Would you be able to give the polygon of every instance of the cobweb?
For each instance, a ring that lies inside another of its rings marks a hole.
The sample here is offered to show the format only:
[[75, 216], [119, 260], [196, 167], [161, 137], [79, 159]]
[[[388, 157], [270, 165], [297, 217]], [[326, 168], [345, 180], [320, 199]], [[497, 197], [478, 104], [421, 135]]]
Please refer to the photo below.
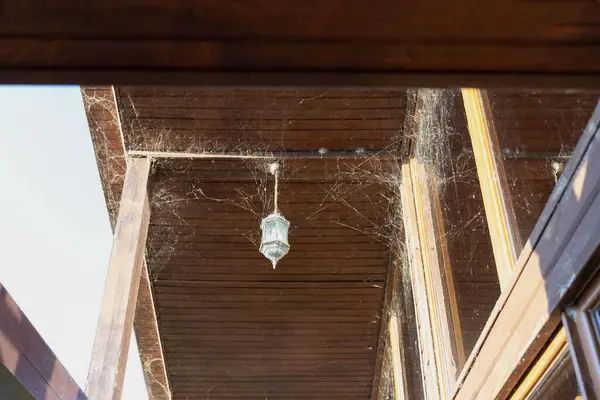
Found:
[[[494, 268], [490, 244], [479, 242], [478, 238], [488, 235], [473, 152], [468, 135], [460, 91], [444, 89], [420, 89], [408, 94], [416, 96], [417, 112], [404, 116], [416, 129], [411, 133], [403, 132], [403, 126], [408, 126], [402, 118], [398, 120], [397, 128], [386, 144], [373, 150], [360, 147], [337, 149], [314, 149], [302, 156], [327, 161], [328, 165], [320, 179], [321, 199], [315, 202], [304, 216], [306, 220], [314, 219], [327, 212], [332, 204], [345, 206], [349, 221], [331, 221], [342, 228], [353, 229], [387, 246], [394, 259], [403, 261], [391, 267], [400, 269], [402, 293], [383, 308], [389, 313], [384, 319], [394, 314], [408, 332], [404, 345], [414, 368], [408, 378], [417, 398], [421, 396], [418, 340], [415, 334], [414, 311], [406, 313], [412, 306], [412, 293], [403, 232], [403, 219], [400, 199], [402, 178], [401, 171], [405, 148], [411, 149], [415, 159], [426, 166], [432, 191], [438, 196], [444, 220], [444, 236], [436, 238], [460, 259], [462, 281], [456, 287], [458, 303], [469, 303], [469, 290], [479, 290], [482, 275], [493, 285], [494, 280], [488, 277]], [[88, 109], [101, 108], [104, 112], [87, 115], [95, 119], [98, 114], [114, 121], [126, 121], [122, 128], [126, 148], [156, 152], [172, 152], [205, 155], [207, 160], [227, 154], [235, 154], [249, 178], [242, 189], [235, 189], [235, 196], [213, 195], [206, 190], [206, 182], [195, 177], [194, 159], [178, 159], [176, 171], [172, 161], [158, 161], [155, 168], [164, 172], [152, 190], [152, 212], [176, 221], [183, 227], [188, 224], [179, 212], [188, 205], [201, 200], [225, 204], [247, 212], [257, 227], [241, 234], [258, 249], [259, 243], [259, 221], [273, 210], [273, 177], [268, 171], [268, 165], [275, 161], [283, 163], [280, 185], [283, 190], [306, 172], [296, 158], [286, 158], [286, 138], [293, 121], [295, 110], [312, 101], [332, 95], [329, 90], [309, 96], [297, 93], [295, 104], [279, 109], [279, 139], [255, 135], [261, 124], [261, 117], [274, 109], [268, 104], [255, 111], [255, 119], [235, 121], [235, 131], [225, 138], [205, 138], [166, 128], [158, 121], [154, 127], [141, 122], [140, 111], [126, 90], [119, 97], [120, 116], [115, 110], [113, 99], [83, 91]], [[90, 124], [104, 185], [117, 186], [122, 181], [124, 172], [122, 155], [114, 151], [115, 143], [102, 120], [91, 120]], [[160, 271], [159, 260], [164, 261], [183, 248], [179, 226], [171, 226], [160, 241], [149, 240], [147, 258], [155, 273]], [[461, 315], [461, 322], [474, 332], [464, 337], [467, 356], [498, 295], [491, 287], [488, 298], [473, 306], [475, 313]], [[565, 144], [559, 153], [545, 157], [547, 177], [555, 183], [572, 148]], [[389, 349], [386, 345], [382, 373], [382, 400], [395, 399]], [[119, 190], [106, 190], [107, 203], [112, 213], [117, 209]], [[382, 213], [367, 214], [349, 199], [358, 197]], [[535, 211], [526, 205], [528, 196], [515, 191], [518, 207], [531, 215]], [[506, 159], [520, 157], [518, 149], [504, 148], [503, 153]], [[189, 225], [186, 235], [193, 236], [197, 230]], [[517, 187], [519, 177], [512, 177], [511, 187]], [[374, 187], [381, 188], [376, 195], [372, 194]]]

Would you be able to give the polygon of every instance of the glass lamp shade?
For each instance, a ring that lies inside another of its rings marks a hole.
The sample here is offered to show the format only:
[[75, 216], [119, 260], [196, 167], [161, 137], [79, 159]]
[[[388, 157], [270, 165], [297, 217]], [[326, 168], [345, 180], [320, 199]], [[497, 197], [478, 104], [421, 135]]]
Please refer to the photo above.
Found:
[[261, 223], [262, 237], [260, 251], [264, 256], [272, 262], [273, 268], [275, 268], [278, 261], [288, 253], [290, 247], [288, 241], [288, 232], [290, 223], [281, 214], [274, 212], [263, 219]]

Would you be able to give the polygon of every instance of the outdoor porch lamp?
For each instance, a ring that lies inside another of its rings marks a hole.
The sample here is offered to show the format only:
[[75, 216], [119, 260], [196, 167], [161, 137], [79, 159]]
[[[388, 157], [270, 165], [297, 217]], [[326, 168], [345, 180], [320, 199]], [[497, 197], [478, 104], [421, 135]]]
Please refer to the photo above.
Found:
[[288, 241], [288, 232], [290, 223], [279, 213], [278, 206], [278, 175], [280, 166], [277, 162], [269, 165], [269, 171], [273, 174], [275, 179], [274, 191], [274, 211], [269, 215], [261, 220], [262, 237], [260, 251], [265, 257], [271, 261], [274, 269], [276, 268], [277, 262], [287, 254], [290, 247]]

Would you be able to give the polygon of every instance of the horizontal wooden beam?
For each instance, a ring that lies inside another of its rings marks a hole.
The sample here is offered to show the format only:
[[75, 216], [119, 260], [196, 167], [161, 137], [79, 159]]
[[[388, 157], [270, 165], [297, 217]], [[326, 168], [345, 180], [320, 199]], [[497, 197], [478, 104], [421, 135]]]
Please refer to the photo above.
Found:
[[148, 187], [151, 164], [151, 160], [147, 158], [133, 158], [129, 160], [115, 228], [113, 247], [109, 263], [108, 272], [88, 377], [86, 392], [90, 400], [117, 400], [121, 398], [122, 389], [139, 288], [150, 214]]
[[518, 260], [513, 277], [501, 295], [459, 379], [459, 384], [454, 395], [454, 399], [501, 399], [507, 396], [553, 332], [557, 329], [565, 302], [572, 301], [596, 269], [600, 250], [600, 103], [583, 133], [578, 144]]
[[515, 263], [522, 248], [521, 240], [511, 199], [511, 195], [503, 165], [503, 161], [493, 121], [492, 112], [486, 90], [463, 88], [462, 94], [479, 180], [498, 276], [501, 289], [506, 287], [512, 275]]
[[179, 71], [138, 69], [134, 70], [114, 67], [110, 69], [86, 68], [58, 70], [54, 68], [23, 68], [0, 68], [0, 83], [9, 84], [32, 84], [125, 85], [183, 85], [207, 87], [256, 88], [283, 88], [287, 89], [312, 88], [332, 89], [339, 88], [375, 89], [379, 88], [403, 90], [408, 87], [474, 87], [523, 89], [528, 90], [544, 88], [587, 89], [600, 89], [600, 75], [594, 74], [542, 73], [475, 73], [416, 72], [382, 73], [311, 72], [301, 73], [275, 72], [233, 72]]
[[[0, 362], [2, 370], [0, 374], [0, 398], [8, 399], [33, 398], [37, 400], [87, 400], [86, 396], [69, 374], [1, 283], [0, 285]], [[12, 383], [10, 377], [4, 376], [4, 370], [15, 377], [18, 383]]]
[[275, 152], [267, 152], [264, 154], [244, 154], [226, 153], [208, 152], [202, 153], [180, 152], [146, 151], [132, 150], [127, 153], [129, 157], [148, 157], [156, 159], [180, 159], [195, 160], [199, 159], [212, 160], [262, 160], [285, 159], [337, 159], [341, 158], [356, 159], [360, 159], [366, 157], [375, 157], [383, 159], [396, 158], [393, 156], [381, 151], [365, 151], [359, 153], [353, 150], [343, 151], [328, 151], [322, 154], [317, 151], [297, 151]]

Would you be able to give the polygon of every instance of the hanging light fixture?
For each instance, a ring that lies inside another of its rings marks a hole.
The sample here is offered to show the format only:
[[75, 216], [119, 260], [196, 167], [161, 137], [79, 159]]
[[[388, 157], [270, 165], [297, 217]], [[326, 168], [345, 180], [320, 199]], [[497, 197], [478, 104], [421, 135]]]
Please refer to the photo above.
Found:
[[262, 236], [260, 251], [265, 257], [271, 261], [274, 269], [276, 268], [277, 262], [287, 254], [290, 247], [288, 241], [288, 232], [290, 223], [279, 213], [278, 206], [278, 177], [280, 164], [276, 162], [269, 165], [269, 170], [274, 176], [275, 181], [274, 190], [274, 211], [262, 220], [261, 224]]

